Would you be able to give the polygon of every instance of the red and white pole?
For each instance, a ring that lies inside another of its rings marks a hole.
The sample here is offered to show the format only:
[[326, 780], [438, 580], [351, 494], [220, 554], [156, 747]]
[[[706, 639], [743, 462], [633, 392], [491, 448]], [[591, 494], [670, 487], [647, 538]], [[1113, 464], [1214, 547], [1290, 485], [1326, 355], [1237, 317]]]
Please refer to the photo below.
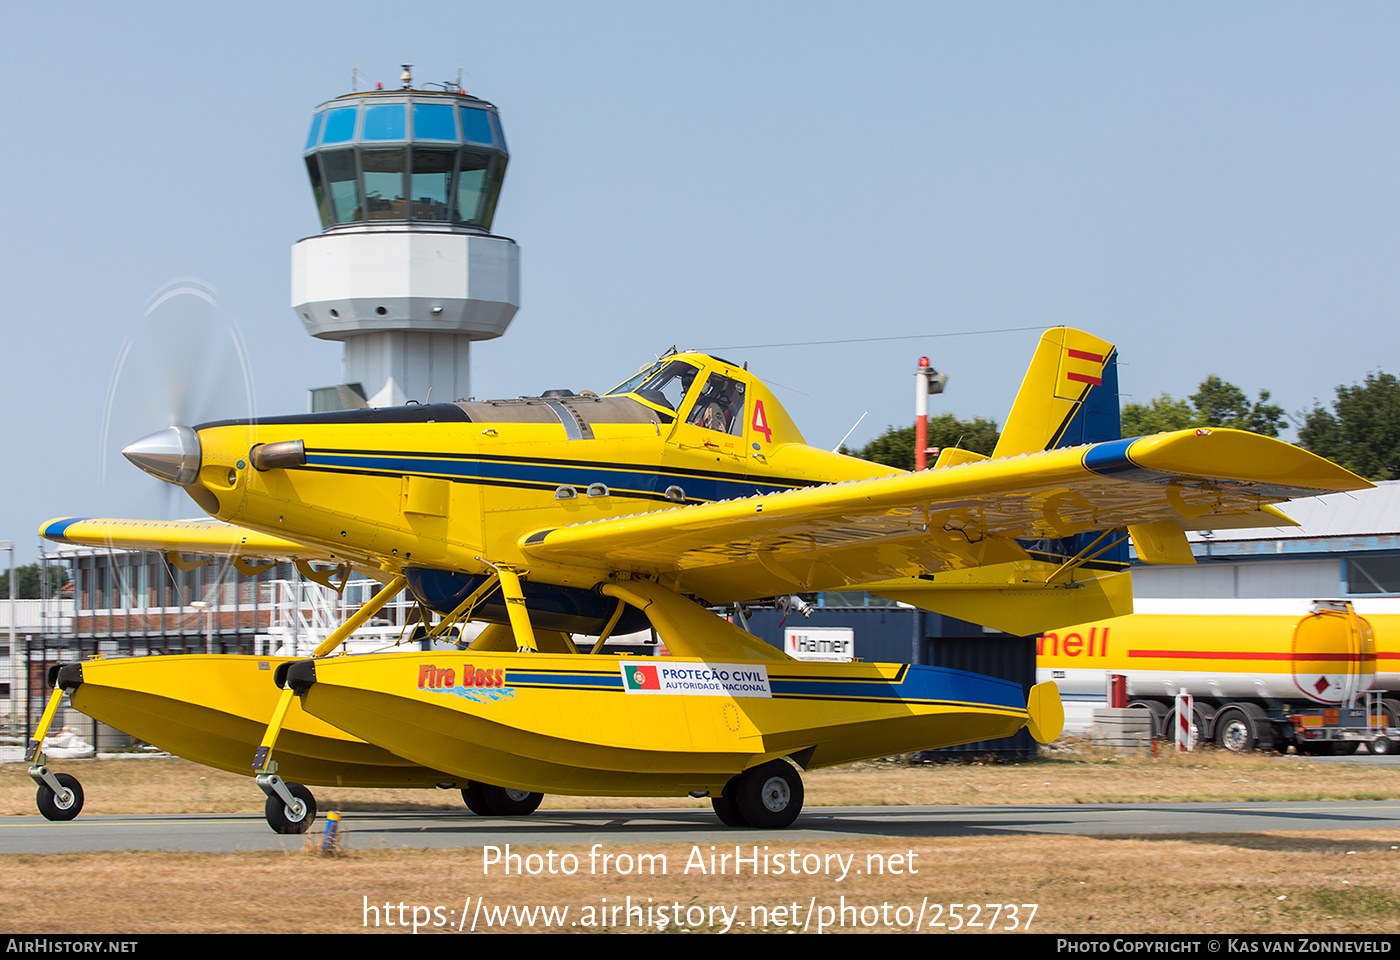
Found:
[[943, 393], [948, 377], [932, 368], [927, 357], [921, 357], [916, 372], [916, 399], [915, 471], [924, 471], [927, 467], [928, 441], [927, 437], [928, 415], [928, 395]]
[[928, 357], [920, 357], [919, 368], [916, 373], [916, 419], [915, 442], [915, 470], [921, 472], [927, 468], [927, 429], [929, 388], [927, 374], [929, 367]]
[[1177, 695], [1175, 699], [1175, 716], [1176, 720], [1175, 735], [1175, 740], [1178, 751], [1190, 751], [1194, 749], [1193, 722], [1194, 716], [1193, 697], [1183, 689]]

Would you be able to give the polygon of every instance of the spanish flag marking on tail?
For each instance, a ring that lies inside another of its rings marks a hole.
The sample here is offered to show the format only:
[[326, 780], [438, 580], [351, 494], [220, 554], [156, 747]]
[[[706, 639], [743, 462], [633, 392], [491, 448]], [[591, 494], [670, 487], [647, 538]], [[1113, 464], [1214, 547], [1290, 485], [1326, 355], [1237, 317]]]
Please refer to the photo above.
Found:
[[1106, 359], [1105, 355], [1077, 349], [1069, 349], [1062, 352], [1057, 394], [1061, 399], [1079, 400], [1085, 391], [1085, 386], [1101, 386], [1103, 366]]

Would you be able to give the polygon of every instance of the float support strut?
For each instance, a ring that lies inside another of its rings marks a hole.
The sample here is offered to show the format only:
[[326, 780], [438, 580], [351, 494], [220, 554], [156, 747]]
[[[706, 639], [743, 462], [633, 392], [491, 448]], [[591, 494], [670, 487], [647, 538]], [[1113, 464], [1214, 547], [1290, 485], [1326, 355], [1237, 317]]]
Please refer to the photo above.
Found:
[[[379, 590], [315, 649], [312, 658], [321, 658], [333, 651], [404, 588], [407, 580], [400, 574]], [[261, 781], [262, 777], [275, 773], [277, 767], [272, 759], [272, 752], [295, 693], [293, 689], [289, 687], [282, 691], [272, 717], [256, 752], [252, 766]]]

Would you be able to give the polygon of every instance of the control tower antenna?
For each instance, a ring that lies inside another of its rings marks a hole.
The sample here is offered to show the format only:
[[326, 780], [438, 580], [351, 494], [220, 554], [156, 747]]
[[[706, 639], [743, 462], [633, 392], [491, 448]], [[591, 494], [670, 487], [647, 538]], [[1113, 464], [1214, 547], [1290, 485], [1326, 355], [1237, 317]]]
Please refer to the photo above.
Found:
[[292, 306], [311, 336], [344, 342], [344, 383], [312, 391], [312, 411], [359, 406], [388, 406], [433, 397], [443, 401], [470, 396], [470, 342], [502, 336], [519, 307], [519, 249], [513, 240], [490, 233], [509, 157], [496, 106], [456, 90], [413, 90], [410, 64], [403, 64], [402, 89], [354, 91], [316, 107], [303, 155], [323, 230], [292, 247]]

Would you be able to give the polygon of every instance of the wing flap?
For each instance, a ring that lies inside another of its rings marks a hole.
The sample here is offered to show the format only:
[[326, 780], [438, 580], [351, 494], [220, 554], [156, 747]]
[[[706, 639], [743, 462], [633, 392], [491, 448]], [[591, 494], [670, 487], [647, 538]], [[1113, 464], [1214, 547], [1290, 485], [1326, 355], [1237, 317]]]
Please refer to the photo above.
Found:
[[1131, 572], [1126, 570], [1087, 577], [1071, 571], [1068, 577], [1060, 576], [1060, 569], [1049, 564], [1035, 561], [940, 574], [928, 578], [899, 580], [867, 584], [864, 589], [879, 596], [982, 625], [1013, 635], [1029, 635], [1088, 620], [1076, 619], [1081, 613], [1093, 614], [1089, 619], [1107, 619], [1133, 613]]

